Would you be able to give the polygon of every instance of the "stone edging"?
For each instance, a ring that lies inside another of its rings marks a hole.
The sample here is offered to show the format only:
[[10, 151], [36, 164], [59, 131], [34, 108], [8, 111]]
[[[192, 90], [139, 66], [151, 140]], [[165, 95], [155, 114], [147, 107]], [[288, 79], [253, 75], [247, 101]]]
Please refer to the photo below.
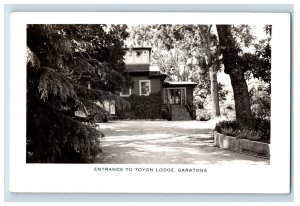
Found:
[[253, 154], [266, 157], [269, 158], [270, 156], [270, 146], [269, 144], [255, 141], [251, 141], [246, 139], [239, 139], [235, 137], [223, 135], [214, 131], [214, 142], [215, 146], [233, 151], [250, 153]]

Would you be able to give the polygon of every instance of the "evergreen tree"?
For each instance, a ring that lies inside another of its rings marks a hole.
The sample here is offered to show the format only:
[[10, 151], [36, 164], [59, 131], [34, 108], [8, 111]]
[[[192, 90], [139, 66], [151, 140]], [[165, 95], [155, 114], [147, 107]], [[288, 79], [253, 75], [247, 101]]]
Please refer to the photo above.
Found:
[[[92, 121], [88, 119], [81, 119], [74, 114], [76, 110], [87, 114], [97, 112], [104, 115], [105, 110], [95, 103], [98, 101], [103, 102], [114, 100], [117, 108], [123, 108], [128, 106], [127, 102], [113, 93], [119, 91], [122, 86], [127, 86], [131, 84], [129, 76], [124, 74], [125, 66], [123, 59], [124, 53], [124, 41], [128, 36], [125, 25], [27, 25], [27, 139], [27, 162], [40, 163], [92, 162], [100, 150], [100, 140], [103, 135]], [[87, 86], [91, 84], [91, 90]]]

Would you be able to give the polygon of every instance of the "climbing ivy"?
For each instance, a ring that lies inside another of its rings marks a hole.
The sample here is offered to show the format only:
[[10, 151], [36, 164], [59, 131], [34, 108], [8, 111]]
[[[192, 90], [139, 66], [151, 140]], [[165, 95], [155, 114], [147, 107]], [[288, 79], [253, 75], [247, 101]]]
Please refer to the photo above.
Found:
[[162, 105], [163, 107], [161, 92], [157, 92], [159, 93], [155, 93], [148, 95], [150, 96], [144, 96], [132, 95], [129, 97], [124, 97], [124, 99], [128, 101], [131, 105], [130, 110], [117, 110], [117, 114], [118, 118], [123, 119], [161, 119], [163, 118], [162, 113]]

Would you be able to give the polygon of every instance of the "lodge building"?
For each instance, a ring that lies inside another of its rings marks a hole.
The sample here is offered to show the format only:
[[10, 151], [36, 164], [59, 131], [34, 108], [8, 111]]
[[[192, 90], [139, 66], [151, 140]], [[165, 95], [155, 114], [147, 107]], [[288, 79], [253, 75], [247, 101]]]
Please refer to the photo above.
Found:
[[166, 74], [161, 73], [158, 67], [150, 66], [151, 58], [151, 47], [140, 47], [138, 48], [126, 49], [126, 53], [124, 58], [126, 65], [126, 70], [132, 78], [134, 82], [133, 88], [123, 88], [120, 93], [120, 96], [126, 98], [130, 97], [132, 95], [141, 96], [148, 96], [152, 94], [161, 94], [163, 105], [161, 109], [169, 113], [169, 120], [190, 120], [194, 119], [193, 102], [193, 90], [197, 83], [187, 81], [173, 82], [169, 81], [165, 81], [167, 76]]

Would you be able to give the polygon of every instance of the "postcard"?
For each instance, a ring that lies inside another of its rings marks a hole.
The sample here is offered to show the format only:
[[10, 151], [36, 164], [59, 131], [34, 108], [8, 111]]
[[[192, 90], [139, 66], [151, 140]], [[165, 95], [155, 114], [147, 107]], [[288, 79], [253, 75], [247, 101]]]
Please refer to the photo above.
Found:
[[10, 18], [10, 85], [9, 192], [61, 193], [77, 193], [273, 193], [282, 194], [290, 192], [290, 88], [291, 57], [290, 15], [286, 13], [212, 13], [190, 12], [12, 12]]

